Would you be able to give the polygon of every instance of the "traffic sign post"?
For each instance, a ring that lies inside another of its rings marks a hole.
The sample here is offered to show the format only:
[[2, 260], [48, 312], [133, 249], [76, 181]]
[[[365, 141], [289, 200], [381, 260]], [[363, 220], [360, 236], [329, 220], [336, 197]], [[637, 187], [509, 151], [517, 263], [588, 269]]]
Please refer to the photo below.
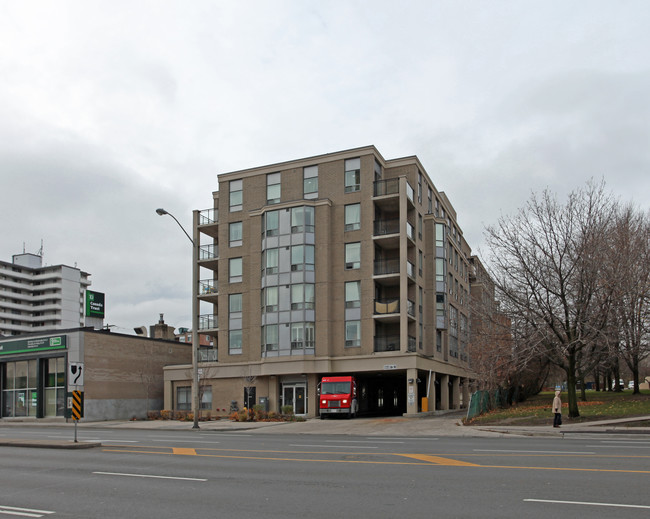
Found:
[[79, 419], [83, 417], [84, 403], [84, 395], [83, 391], [75, 390], [68, 393], [68, 407], [69, 415], [74, 421], [75, 426], [74, 431], [74, 442], [77, 443], [77, 426]]

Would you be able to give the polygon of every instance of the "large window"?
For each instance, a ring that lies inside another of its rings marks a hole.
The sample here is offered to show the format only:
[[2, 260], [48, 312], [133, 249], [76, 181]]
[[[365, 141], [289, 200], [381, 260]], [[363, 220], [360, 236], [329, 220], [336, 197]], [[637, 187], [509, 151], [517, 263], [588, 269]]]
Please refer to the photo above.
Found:
[[263, 311], [268, 312], [278, 312], [278, 286], [270, 286], [265, 288], [262, 292], [263, 302]]
[[264, 272], [266, 275], [277, 274], [279, 266], [279, 249], [275, 248], [268, 249], [263, 253], [264, 267]]
[[243, 234], [243, 226], [242, 222], [233, 222], [229, 224], [229, 243], [230, 247], [242, 246]]
[[291, 271], [314, 270], [314, 245], [295, 245], [291, 247]]
[[345, 321], [345, 347], [361, 347], [361, 324], [359, 320]]
[[200, 386], [199, 392], [200, 396], [200, 410], [212, 410], [212, 386]]
[[231, 212], [240, 211], [242, 210], [243, 198], [243, 193], [242, 180], [234, 180], [229, 182], [229, 189], [230, 199], [229, 204]]
[[242, 282], [243, 277], [243, 273], [242, 258], [240, 257], [238, 258], [231, 258], [229, 261], [229, 282], [231, 283]]
[[314, 348], [315, 342], [315, 334], [314, 323], [309, 322], [291, 323], [291, 350], [297, 350]]
[[51, 358], [47, 360], [46, 369], [47, 369], [45, 383], [45, 417], [64, 416], [65, 412], [65, 398], [66, 394], [65, 379], [66, 366], [65, 365], [65, 358], [60, 357], [56, 358]]
[[303, 178], [304, 176], [303, 184], [304, 198], [309, 199], [318, 198], [318, 166], [310, 166], [303, 169]]
[[242, 330], [229, 330], [229, 354], [242, 354]]
[[353, 243], [345, 243], [345, 269], [360, 269], [360, 242], [355, 242]]
[[360, 308], [360, 281], [345, 282], [345, 308]]
[[281, 201], [281, 173], [273, 173], [271, 174], [267, 174], [267, 204], [275, 204]]
[[345, 161], [345, 192], [352, 192], [360, 190], [360, 158], [356, 158], [354, 159], [349, 159]]
[[242, 313], [242, 293], [236, 294], [229, 294], [229, 313]]
[[279, 347], [279, 336], [278, 327], [277, 323], [272, 325], [267, 325], [263, 327], [263, 335], [262, 339], [263, 347], [263, 351], [267, 352], [272, 351], [277, 351]]
[[176, 388], [176, 410], [191, 410], [191, 386], [181, 386]]
[[279, 211], [270, 211], [265, 213], [264, 220], [264, 225], [265, 236], [275, 236], [279, 234]]
[[25, 361], [7, 362], [6, 365], [5, 376], [3, 380], [3, 394], [4, 406], [2, 410], [2, 416], [9, 417], [17, 417], [30, 416], [35, 417], [37, 413], [37, 361], [34, 359]]
[[361, 204], [351, 204], [345, 206], [345, 231], [349, 231], [356, 230], [360, 229], [361, 221]]
[[314, 208], [310, 206], [299, 206], [291, 209], [291, 233], [310, 232], [314, 232]]
[[308, 309], [314, 309], [314, 284], [310, 283], [305, 284], [295, 284], [291, 285], [291, 310]]

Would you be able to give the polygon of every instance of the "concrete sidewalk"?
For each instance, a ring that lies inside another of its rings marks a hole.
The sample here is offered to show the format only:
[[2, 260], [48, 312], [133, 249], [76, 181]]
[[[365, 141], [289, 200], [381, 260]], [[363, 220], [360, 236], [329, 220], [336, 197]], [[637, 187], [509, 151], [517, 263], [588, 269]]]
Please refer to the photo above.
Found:
[[[650, 416], [564, 425], [560, 428], [553, 428], [549, 418], [549, 425], [539, 426], [490, 426], [463, 426], [462, 422], [465, 412], [454, 412], [435, 416], [358, 418], [353, 420], [337, 419], [322, 420], [314, 418], [299, 422], [233, 422], [227, 419], [200, 422], [198, 430], [193, 429], [193, 423], [173, 420], [141, 421], [121, 421], [79, 422], [78, 427], [82, 429], [94, 428], [193, 431], [210, 432], [240, 432], [250, 434], [310, 434], [401, 437], [493, 437], [514, 436], [536, 436], [563, 437], [568, 434], [582, 434], [605, 433], [609, 434], [650, 435], [650, 427], [630, 427], [631, 423], [650, 420]], [[77, 449], [99, 446], [99, 442], [67, 442], [42, 440], [8, 439], [0, 438], [0, 446], [48, 447]], [[1, 420], [0, 429], [10, 430], [15, 426], [54, 427], [74, 427], [74, 423], [61, 420], [36, 420], [12, 421]]]

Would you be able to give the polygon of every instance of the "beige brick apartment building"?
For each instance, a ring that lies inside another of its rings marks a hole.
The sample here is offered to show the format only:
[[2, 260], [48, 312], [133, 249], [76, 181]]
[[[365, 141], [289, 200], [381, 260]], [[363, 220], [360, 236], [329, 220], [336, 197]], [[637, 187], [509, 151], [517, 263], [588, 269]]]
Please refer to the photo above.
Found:
[[[355, 375], [359, 381], [360, 413], [398, 414], [458, 408], [468, 402], [471, 375], [468, 356], [471, 249], [465, 240], [452, 205], [443, 192], [438, 191], [416, 156], [385, 160], [374, 145], [219, 175], [213, 208], [195, 213], [199, 243], [199, 332], [214, 335], [216, 352], [200, 357], [218, 360], [199, 364], [202, 409], [223, 412], [234, 399], [240, 406], [267, 401], [271, 411], [290, 404], [296, 413], [311, 417], [318, 414], [318, 386], [321, 376], [337, 374]], [[165, 367], [165, 408], [190, 409], [190, 365]]]

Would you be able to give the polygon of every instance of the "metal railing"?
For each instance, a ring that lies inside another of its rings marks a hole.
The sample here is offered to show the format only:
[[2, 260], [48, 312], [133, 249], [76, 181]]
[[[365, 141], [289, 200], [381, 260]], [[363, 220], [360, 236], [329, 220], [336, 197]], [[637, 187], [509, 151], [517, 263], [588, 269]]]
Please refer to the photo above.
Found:
[[213, 208], [214, 209], [207, 209], [199, 211], [199, 225], [206, 225], [216, 223], [218, 222], [218, 210]]
[[213, 314], [205, 314], [199, 316], [199, 330], [218, 329], [218, 316]]

